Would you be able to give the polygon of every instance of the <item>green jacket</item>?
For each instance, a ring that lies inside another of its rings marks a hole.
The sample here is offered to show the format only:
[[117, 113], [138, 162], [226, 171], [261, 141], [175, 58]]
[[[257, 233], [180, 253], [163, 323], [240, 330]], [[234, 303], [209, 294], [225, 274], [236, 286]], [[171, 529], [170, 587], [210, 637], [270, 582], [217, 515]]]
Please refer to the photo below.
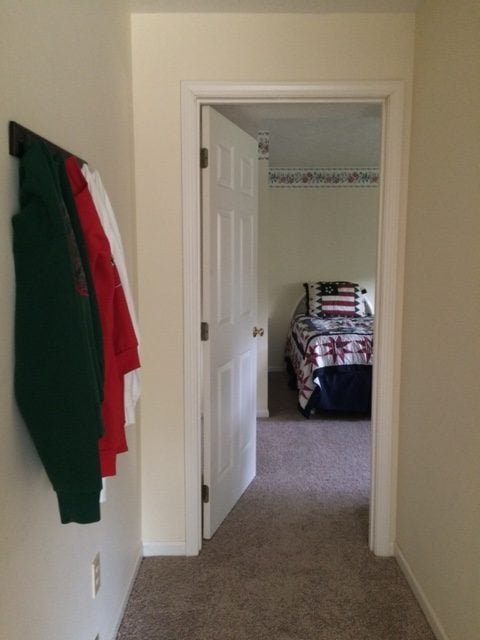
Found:
[[54, 158], [44, 143], [33, 143], [26, 151], [20, 161], [20, 212], [13, 216], [13, 243], [16, 279], [15, 335], [15, 394], [18, 405], [49, 478], [57, 494], [62, 523], [74, 522], [88, 523], [100, 520], [99, 497], [101, 482], [98, 448], [98, 440], [103, 431], [101, 416], [102, 386], [102, 340], [97, 308], [77, 216], [62, 160]]

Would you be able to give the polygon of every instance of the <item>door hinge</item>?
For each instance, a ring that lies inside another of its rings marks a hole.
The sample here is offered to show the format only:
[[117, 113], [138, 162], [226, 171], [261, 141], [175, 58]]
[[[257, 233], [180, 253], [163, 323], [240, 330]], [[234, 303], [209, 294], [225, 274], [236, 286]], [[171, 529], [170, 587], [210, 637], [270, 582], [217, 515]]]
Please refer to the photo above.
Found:
[[200, 169], [204, 169], [208, 167], [208, 159], [209, 161], [208, 154], [208, 149], [206, 148], [201, 148], [200, 151]]
[[209, 337], [209, 326], [207, 322], [201, 322], [201, 341], [208, 341]]
[[205, 503], [209, 503], [209, 498], [210, 500], [209, 493], [209, 486], [205, 484], [202, 484], [202, 502]]

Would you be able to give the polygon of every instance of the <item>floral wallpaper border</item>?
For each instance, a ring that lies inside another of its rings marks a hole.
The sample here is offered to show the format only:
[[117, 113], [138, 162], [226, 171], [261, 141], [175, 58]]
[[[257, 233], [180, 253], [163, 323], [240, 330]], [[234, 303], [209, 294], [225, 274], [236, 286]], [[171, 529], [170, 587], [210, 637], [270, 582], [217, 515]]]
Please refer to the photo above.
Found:
[[258, 131], [257, 135], [258, 153], [258, 159], [264, 159], [268, 160], [269, 158], [270, 131]]
[[349, 187], [377, 187], [379, 183], [379, 169], [370, 167], [354, 168], [282, 168], [269, 168], [269, 186], [275, 188], [316, 188]]

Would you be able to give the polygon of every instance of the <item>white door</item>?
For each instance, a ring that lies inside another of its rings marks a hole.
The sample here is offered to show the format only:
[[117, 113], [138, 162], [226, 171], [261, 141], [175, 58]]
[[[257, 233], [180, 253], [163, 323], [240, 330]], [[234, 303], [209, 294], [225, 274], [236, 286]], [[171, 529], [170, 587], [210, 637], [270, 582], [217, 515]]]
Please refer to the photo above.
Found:
[[256, 340], [254, 336], [256, 319], [257, 185], [257, 142], [211, 107], [202, 107], [202, 147], [208, 149], [208, 167], [202, 170], [203, 289], [202, 296], [202, 314], [209, 327], [209, 338], [203, 344], [203, 477], [209, 493], [208, 500], [204, 500], [203, 523], [205, 538], [210, 538], [256, 475]]

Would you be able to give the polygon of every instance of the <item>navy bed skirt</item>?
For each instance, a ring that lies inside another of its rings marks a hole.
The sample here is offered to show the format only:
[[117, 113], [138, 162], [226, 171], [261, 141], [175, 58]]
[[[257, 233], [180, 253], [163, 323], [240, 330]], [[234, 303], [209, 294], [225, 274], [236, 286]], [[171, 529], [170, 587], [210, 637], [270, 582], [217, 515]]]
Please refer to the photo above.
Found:
[[[300, 411], [305, 417], [309, 418], [314, 410], [344, 412], [371, 413], [372, 367], [363, 365], [344, 365], [321, 368], [314, 371], [313, 376], [318, 382], [304, 409], [299, 406]], [[297, 389], [296, 377], [291, 363], [287, 359], [287, 370], [289, 378], [289, 384], [291, 388]]]

